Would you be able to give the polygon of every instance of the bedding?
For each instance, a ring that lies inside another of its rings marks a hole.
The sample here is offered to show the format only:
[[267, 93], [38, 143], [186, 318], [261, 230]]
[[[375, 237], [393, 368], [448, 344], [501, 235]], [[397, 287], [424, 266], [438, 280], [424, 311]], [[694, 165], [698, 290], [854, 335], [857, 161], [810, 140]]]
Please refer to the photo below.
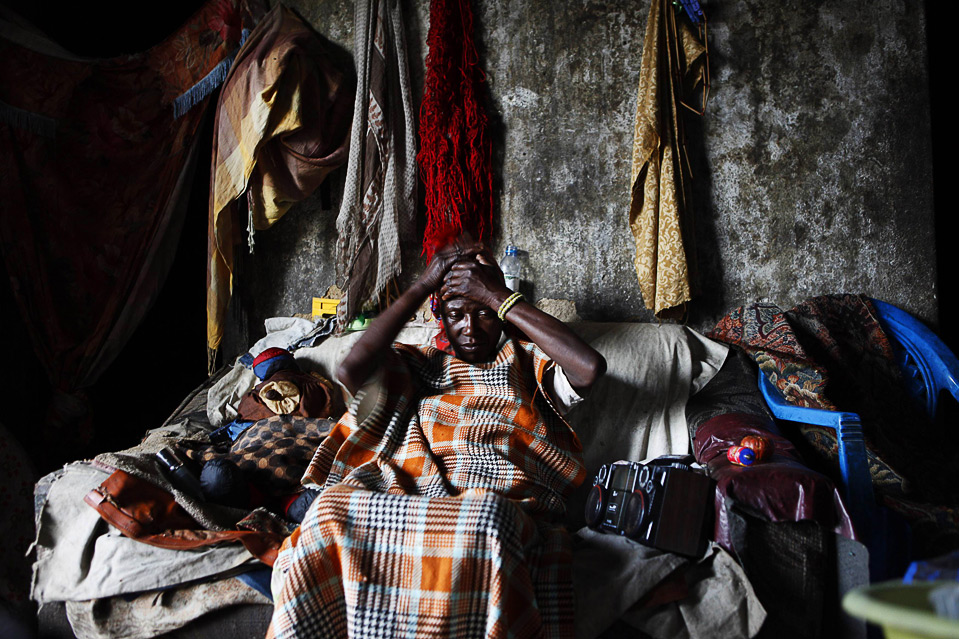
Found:
[[[245, 356], [195, 391], [163, 426], [148, 433], [141, 446], [70, 465], [44, 478], [38, 487], [37, 563], [34, 568], [34, 598], [46, 604], [40, 621], [48, 626], [64, 616], [64, 602], [72, 602], [67, 611], [76, 628], [93, 627], [82, 618], [95, 610], [111, 615], [127, 609], [117, 599], [149, 592], [159, 602], [159, 589], [178, 588], [205, 582], [233, 581], [236, 572], [264, 566], [239, 544], [226, 544], [196, 551], [166, 551], [124, 537], [81, 500], [117, 467], [155, 482], [174, 495], [178, 503], [203, 527], [227, 529], [248, 512], [197, 502], [181, 493], [157, 472], [150, 456], [161, 447], [184, 441], [205, 441], [210, 431], [229, 417], [243, 395], [256, 385], [256, 376], [242, 364], [254, 358]], [[672, 325], [583, 323], [574, 328], [598, 348], [610, 364], [607, 376], [594, 387], [589, 407], [575, 406], [567, 417], [583, 445], [588, 479], [600, 464], [624, 457], [640, 459], [689, 447], [683, 408], [689, 396], [704, 386], [724, 362], [726, 348], [684, 327]], [[641, 598], [648, 597], [667, 573], [697, 567], [701, 562], [675, 558], [623, 539], [584, 530], [573, 535], [572, 565], [577, 637], [598, 637]], [[276, 330], [250, 349], [253, 356], [269, 346], [294, 347], [298, 366], [329, 378], [358, 336], [349, 334], [297, 349], [295, 345], [305, 339], [312, 344], [312, 322], [278, 317], [269, 323]], [[731, 600], [710, 609], [713, 620], [731, 616], [741, 622], [721, 629], [728, 637], [751, 636], [765, 614], [749, 589], [741, 569], [735, 578], [709, 581], [710, 592], [731, 592]], [[263, 636], [272, 607], [244, 605], [207, 614], [183, 628], [182, 636], [197, 636], [200, 628], [215, 636], [235, 620], [248, 624], [249, 636]], [[432, 325], [408, 325], [397, 339], [407, 343], [428, 343], [436, 331]], [[570, 531], [581, 527], [582, 508], [574, 495], [565, 524]], [[599, 555], [622, 558], [632, 552], [632, 560], [596, 561]], [[677, 604], [670, 614], [682, 624], [686, 623]], [[162, 606], [151, 624], [165, 624]], [[595, 591], [596, 580], [609, 586], [604, 595]], [[501, 505], [477, 497], [473, 505]], [[345, 487], [337, 499], [356, 498]], [[521, 533], [526, 534], [528, 522], [519, 516]], [[650, 433], [648, 429], [664, 429], [671, 434]], [[224, 599], [210, 609], [230, 606]]]

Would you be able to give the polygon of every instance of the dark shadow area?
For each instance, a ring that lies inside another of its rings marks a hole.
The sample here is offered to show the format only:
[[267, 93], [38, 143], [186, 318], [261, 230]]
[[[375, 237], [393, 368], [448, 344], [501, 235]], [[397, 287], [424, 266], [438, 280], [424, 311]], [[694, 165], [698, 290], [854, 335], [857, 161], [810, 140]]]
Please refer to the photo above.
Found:
[[[8, 337], [6, 349], [15, 365], [4, 368], [1, 383], [9, 395], [17, 398], [7, 409], [2, 420], [27, 451], [40, 473], [50, 472], [67, 461], [89, 457], [107, 450], [116, 450], [138, 443], [145, 430], [159, 426], [173, 411], [184, 396], [206, 378], [205, 321], [206, 222], [212, 121], [208, 119], [198, 132], [201, 137], [190, 199], [176, 256], [156, 301], [119, 355], [93, 387], [86, 389], [92, 408], [94, 439], [87, 448], [71, 451], [71, 459], [60, 459], [51, 453], [51, 444], [42, 440], [42, 417], [52, 394], [51, 384], [33, 349], [13, 294], [7, 268], [0, 262], [0, 330]], [[195, 0], [172, 2], [148, 20], [142, 20], [142, 12], [128, 3], [110, 2], [93, 5], [78, 4], [28, 3], [0, 0], [62, 47], [83, 57], [109, 57], [145, 50], [167, 38], [205, 3]]]
[[[723, 261], [719, 246], [713, 190], [713, 182], [707, 157], [706, 140], [709, 130], [710, 112], [716, 100], [722, 98], [722, 88], [713, 80], [704, 114], [700, 116], [686, 109], [681, 110], [686, 132], [686, 148], [689, 155], [692, 176], [691, 185], [691, 205], [688, 209], [692, 219], [685, 225], [692, 230], [692, 253], [695, 257], [694, 269], [691, 273], [693, 298], [689, 305], [688, 321], [691, 326], [712, 325], [728, 310], [724, 292], [724, 280]], [[709, 78], [719, 78], [726, 61], [717, 48], [709, 48]], [[715, 24], [722, 23], [722, 5], [709, 5], [707, 18]]]
[[145, 51], [161, 42], [183, 24], [200, 8], [205, 4], [204, 0], [173, 0], [149, 10], [123, 0], [105, 0], [94, 4], [74, 2], [26, 2], [15, 0], [0, 0], [0, 5], [11, 9], [65, 49], [82, 57], [105, 58]]
[[[504, 183], [503, 175], [504, 170], [506, 127], [499, 111], [495, 109], [491, 95], [489, 75], [485, 75], [486, 79], [482, 86], [482, 106], [486, 109], [487, 123], [487, 131], [492, 147], [491, 157], [492, 187], [490, 195], [492, 199], [494, 208], [492, 214], [493, 226], [489, 243], [493, 242], [500, 237], [502, 213], [500, 208], [503, 198], [499, 195], [503, 193]], [[473, 2], [472, 6], [474, 18], [474, 41], [478, 54], [480, 68], [486, 73], [488, 62], [487, 48], [483, 36], [487, 31], [480, 19], [481, 13], [477, 2]]]
[[207, 219], [209, 184], [209, 150], [212, 144], [212, 109], [200, 130], [199, 151], [188, 207], [176, 253], [170, 272], [154, 304], [119, 355], [89, 392], [93, 408], [95, 437], [88, 455], [125, 448], [138, 444], [146, 430], [157, 427], [174, 412], [182, 399], [206, 378], [206, 283]]

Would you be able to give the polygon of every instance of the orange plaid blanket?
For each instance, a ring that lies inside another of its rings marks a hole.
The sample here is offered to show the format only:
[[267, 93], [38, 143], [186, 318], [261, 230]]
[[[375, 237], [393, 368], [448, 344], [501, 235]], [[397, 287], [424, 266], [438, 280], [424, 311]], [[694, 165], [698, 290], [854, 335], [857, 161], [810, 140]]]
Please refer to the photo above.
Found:
[[317, 451], [304, 480], [323, 489], [298, 530], [284, 544], [274, 568], [275, 609], [269, 637], [345, 637], [572, 637], [571, 544], [559, 521], [565, 513], [565, 498], [586, 477], [578, 438], [551, 405], [542, 383], [552, 363], [534, 344], [508, 340], [492, 362], [472, 366], [434, 348], [396, 345], [381, 378], [361, 391], [348, 412]]

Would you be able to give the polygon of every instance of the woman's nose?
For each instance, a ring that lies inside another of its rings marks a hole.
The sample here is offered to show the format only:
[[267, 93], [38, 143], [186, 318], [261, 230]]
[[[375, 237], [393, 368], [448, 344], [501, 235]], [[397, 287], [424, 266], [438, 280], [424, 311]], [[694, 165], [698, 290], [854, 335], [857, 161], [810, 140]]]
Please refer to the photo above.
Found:
[[464, 316], [463, 323], [463, 327], [462, 332], [466, 335], [472, 335], [473, 331], [473, 318], [468, 314]]

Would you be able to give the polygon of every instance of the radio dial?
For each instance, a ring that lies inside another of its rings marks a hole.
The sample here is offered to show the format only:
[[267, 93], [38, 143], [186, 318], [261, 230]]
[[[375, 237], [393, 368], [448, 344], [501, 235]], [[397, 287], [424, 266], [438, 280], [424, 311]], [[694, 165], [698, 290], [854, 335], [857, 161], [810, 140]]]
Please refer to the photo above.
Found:
[[646, 508], [646, 502], [644, 494], [640, 491], [636, 491], [628, 495], [626, 502], [624, 534], [631, 538], [639, 537], [644, 520], [644, 516]]
[[587, 498], [585, 510], [585, 517], [587, 525], [591, 527], [597, 526], [600, 522], [602, 518], [604, 508], [603, 490], [601, 486], [595, 485], [591, 490]]
[[594, 483], [604, 483], [608, 474], [608, 465], [602, 465], [599, 470]]
[[646, 485], [651, 479], [651, 471], [649, 467], [645, 465], [640, 469], [637, 485], [642, 486]]

